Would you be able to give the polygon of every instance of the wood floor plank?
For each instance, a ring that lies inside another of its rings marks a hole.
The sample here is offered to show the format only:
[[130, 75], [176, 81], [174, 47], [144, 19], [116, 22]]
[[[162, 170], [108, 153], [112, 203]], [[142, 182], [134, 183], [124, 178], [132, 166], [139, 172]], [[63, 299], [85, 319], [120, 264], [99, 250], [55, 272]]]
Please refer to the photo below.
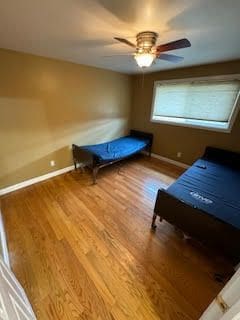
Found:
[[160, 223], [155, 233], [150, 232], [150, 224], [157, 190], [172, 183], [181, 173], [182, 169], [165, 164], [158, 160], [141, 157], [123, 163], [120, 170], [115, 166], [101, 170], [97, 186], [92, 184], [88, 170], [84, 173], [72, 172], [59, 176], [5, 196], [1, 199], [12, 267], [17, 277], [25, 289], [39, 320], [56, 319], [123, 320], [127, 319], [150, 320], [197, 320], [203, 311], [224, 285], [213, 281], [213, 273], [231, 267], [228, 262], [205, 249], [182, 240], [172, 226], [166, 222]]

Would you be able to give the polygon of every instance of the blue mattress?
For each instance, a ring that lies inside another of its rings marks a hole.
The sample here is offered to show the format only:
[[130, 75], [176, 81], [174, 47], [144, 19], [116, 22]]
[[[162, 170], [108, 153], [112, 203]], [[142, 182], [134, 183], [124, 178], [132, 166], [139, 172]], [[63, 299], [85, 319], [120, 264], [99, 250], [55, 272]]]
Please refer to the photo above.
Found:
[[198, 208], [220, 220], [233, 226], [238, 229], [240, 229], [240, 174], [239, 161], [234, 163], [238, 163], [238, 166], [234, 165], [230, 165], [222, 160], [224, 157], [220, 161], [212, 156], [212, 159], [202, 158], [198, 160], [173, 184], [167, 189], [167, 193], [168, 193], [195, 208]]
[[87, 151], [95, 156], [100, 162], [104, 162], [118, 160], [134, 154], [142, 150], [148, 146], [150, 142], [150, 140], [145, 138], [130, 136], [126, 136], [112, 141], [100, 144], [94, 145], [90, 145], [81, 147], [81, 149]]

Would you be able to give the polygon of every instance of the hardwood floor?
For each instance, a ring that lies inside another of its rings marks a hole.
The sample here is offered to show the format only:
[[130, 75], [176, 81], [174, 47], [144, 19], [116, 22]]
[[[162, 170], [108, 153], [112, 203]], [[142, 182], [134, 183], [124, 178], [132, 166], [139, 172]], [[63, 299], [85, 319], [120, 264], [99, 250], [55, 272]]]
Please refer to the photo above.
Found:
[[[141, 320], [162, 319], [166, 320], [197, 319], [203, 311], [220, 290], [223, 285], [213, 281], [213, 272], [221, 271], [217, 260], [199, 246], [193, 245], [182, 240], [171, 225], [165, 222], [161, 223], [153, 234], [150, 229], [151, 220], [156, 193], [159, 188], [172, 182], [180, 175], [181, 169], [162, 163], [157, 159], [138, 158], [124, 163], [119, 172], [116, 165], [100, 171], [97, 185], [92, 185], [89, 173], [70, 172], [2, 197], [2, 206], [12, 267], [17, 277], [25, 289], [38, 319], [78, 319], [109, 320], [136, 319]], [[225, 268], [228, 264], [221, 263], [221, 268]]]

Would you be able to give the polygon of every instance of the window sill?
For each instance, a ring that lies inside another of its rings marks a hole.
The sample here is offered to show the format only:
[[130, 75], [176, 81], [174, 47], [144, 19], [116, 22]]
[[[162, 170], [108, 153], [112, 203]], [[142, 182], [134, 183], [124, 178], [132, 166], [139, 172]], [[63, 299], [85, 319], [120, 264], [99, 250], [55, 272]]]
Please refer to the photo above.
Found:
[[218, 132], [229, 133], [231, 132], [231, 127], [230, 123], [216, 123], [218, 122], [212, 123], [207, 121], [197, 120], [182, 119], [176, 118], [172, 119], [172, 118], [158, 116], [155, 116], [151, 117], [150, 121], [154, 123], [158, 123], [175, 126], [179, 126], [188, 127], [192, 128]]

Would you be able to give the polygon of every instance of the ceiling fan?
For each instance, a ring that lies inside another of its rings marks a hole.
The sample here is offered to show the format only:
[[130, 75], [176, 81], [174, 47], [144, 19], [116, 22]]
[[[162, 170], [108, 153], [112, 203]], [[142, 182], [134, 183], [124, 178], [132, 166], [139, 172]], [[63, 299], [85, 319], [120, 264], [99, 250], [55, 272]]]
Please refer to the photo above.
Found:
[[114, 39], [131, 47], [136, 49], [133, 55], [139, 67], [143, 68], [151, 66], [155, 59], [159, 59], [164, 60], [175, 63], [181, 62], [185, 58], [175, 55], [162, 53], [168, 51], [173, 50], [190, 47], [191, 45], [189, 40], [185, 38], [174, 41], [164, 44], [160, 45], [156, 45], [156, 42], [159, 35], [155, 32], [149, 31], [145, 31], [137, 34], [136, 39], [136, 44], [133, 43], [124, 38], [114, 37]]

